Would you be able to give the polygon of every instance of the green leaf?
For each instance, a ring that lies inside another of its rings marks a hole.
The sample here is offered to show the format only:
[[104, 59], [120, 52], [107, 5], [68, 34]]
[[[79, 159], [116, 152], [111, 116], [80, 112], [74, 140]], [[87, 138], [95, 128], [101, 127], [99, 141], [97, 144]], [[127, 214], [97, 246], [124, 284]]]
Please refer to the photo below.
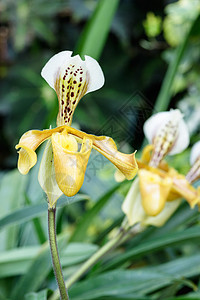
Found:
[[167, 72], [165, 76], [158, 96], [153, 110], [158, 111], [167, 110], [170, 102], [170, 99], [172, 95], [172, 88], [171, 88], [180, 63], [186, 48], [187, 47], [189, 38], [192, 32], [194, 27], [196, 26], [196, 22], [198, 22], [199, 16], [196, 17], [191, 23], [191, 25], [181, 45], [177, 47], [176, 51], [175, 60], [173, 59], [170, 64], [167, 70]]
[[166, 300], [199, 300], [200, 298], [200, 293], [199, 291], [197, 292], [187, 293], [189, 294], [185, 295], [174, 297], [167, 298]]
[[61, 262], [62, 266], [66, 267], [69, 266], [80, 263], [86, 260], [87, 259], [98, 250], [98, 246], [93, 244], [81, 243], [70, 243], [66, 248], [61, 254]]
[[[13, 224], [19, 224], [32, 219], [41, 215], [47, 212], [47, 207], [48, 209], [47, 203], [43, 202], [45, 203], [36, 204], [25, 207], [5, 216], [1, 219], [0, 220], [0, 229], [1, 229], [6, 226]], [[90, 198], [86, 195], [82, 194], [78, 194], [74, 197], [69, 198], [65, 197], [64, 197], [58, 200], [57, 207], [61, 207], [67, 205], [65, 204], [70, 204], [76, 202], [84, 200], [88, 200]]]
[[120, 255], [109, 263], [105, 264], [107, 265], [103, 267], [103, 270], [106, 270], [114, 268], [120, 265], [129, 260], [132, 260], [152, 252], [157, 251], [166, 247], [175, 246], [175, 245], [179, 245], [195, 239], [195, 240], [200, 239], [200, 227], [196, 226], [185, 230], [177, 232], [164, 235], [151, 240], [150, 238], [146, 241], [140, 244], [134, 248]]
[[91, 56], [96, 59], [100, 57], [108, 35], [113, 17], [118, 6], [119, 0], [114, 0], [110, 1], [104, 0], [99, 0], [96, 8], [90, 20], [86, 25], [82, 34], [75, 52], [81, 55], [87, 55]]
[[70, 242], [79, 241], [83, 241], [86, 235], [88, 227], [89, 227], [95, 217], [99, 212], [107, 203], [111, 197], [114, 192], [121, 186], [118, 184], [101, 197], [91, 209], [85, 213], [85, 214], [81, 220], [76, 227], [76, 228], [73, 234], [70, 239]]
[[164, 287], [175, 282], [185, 283], [182, 279], [184, 277], [189, 277], [199, 275], [200, 271], [200, 254], [188, 257], [177, 259], [168, 263], [153, 267], [140, 268], [139, 270], [117, 270], [108, 272], [88, 279], [74, 285], [69, 291], [70, 297], [74, 300], [82, 300], [97, 299], [100, 297], [105, 297], [112, 296], [113, 298], [122, 296], [123, 295], [133, 295], [134, 297], [138, 296], [138, 300], [140, 297]]
[[[0, 278], [9, 277], [17, 275], [22, 275], [26, 273], [34, 261], [42, 250], [41, 246], [34, 246], [28, 247], [18, 248], [4, 252], [1, 252], [0, 259]], [[61, 252], [61, 263], [63, 267], [66, 267], [80, 263], [84, 261], [90, 257], [98, 248], [98, 246], [93, 244], [79, 243], [72, 243], [67, 245], [65, 249]], [[51, 268], [51, 263], [50, 266]]]
[[[39, 244], [43, 244], [47, 239], [46, 235], [43, 228], [42, 224], [39, 218], [34, 218], [33, 221], [33, 223], [36, 235], [37, 235], [38, 241], [41, 243]], [[31, 205], [31, 202], [28, 196], [26, 194], [26, 201], [28, 205]]]
[[[11, 293], [11, 299], [15, 300], [18, 299], [23, 299], [25, 295], [26, 294], [30, 292], [34, 292], [38, 290], [39, 286], [40, 287], [51, 270], [52, 269], [52, 265], [50, 253], [49, 244], [47, 241], [41, 248], [40, 252], [39, 253], [32, 262], [27, 271], [19, 280], [16, 284], [14, 288]], [[61, 251], [66, 244], [67, 238], [66, 233], [63, 234], [58, 236], [57, 240], [58, 242], [58, 247]]]
[[28, 266], [29, 267], [32, 260], [38, 253], [40, 248], [39, 246], [35, 246], [33, 247], [29, 247], [19, 248], [11, 250], [5, 252], [1, 252], [0, 259], [0, 278], [11, 276], [24, 274], [27, 270]]
[[[4, 218], [5, 215], [9, 214], [13, 211], [20, 207], [24, 202], [25, 201], [24, 196], [24, 192], [27, 182], [27, 178], [19, 173], [18, 170], [14, 170], [6, 173], [5, 174], [1, 179], [0, 188], [0, 195], [1, 203], [0, 218]], [[11, 248], [15, 247], [18, 241], [18, 227], [14, 226], [11, 226], [5, 230], [0, 233], [0, 239], [1, 241], [0, 246], [0, 250], [10, 249]]]
[[38, 292], [40, 293], [30, 293], [26, 295], [25, 296], [25, 300], [46, 300], [47, 298], [47, 290], [43, 290], [43, 291]]

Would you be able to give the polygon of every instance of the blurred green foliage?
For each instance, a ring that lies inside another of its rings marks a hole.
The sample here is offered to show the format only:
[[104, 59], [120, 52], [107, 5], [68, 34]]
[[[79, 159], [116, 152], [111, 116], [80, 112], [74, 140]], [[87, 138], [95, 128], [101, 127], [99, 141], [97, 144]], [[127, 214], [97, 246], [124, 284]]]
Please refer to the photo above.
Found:
[[[37, 174], [43, 148], [38, 150], [38, 163], [26, 178], [16, 171], [17, 155], [14, 147], [23, 133], [32, 128], [42, 129], [54, 126], [58, 107], [55, 93], [40, 76], [41, 69], [52, 55], [62, 50], [74, 50], [82, 55], [87, 54], [98, 58], [105, 75], [106, 83], [102, 89], [83, 98], [76, 111], [73, 125], [89, 133], [113, 136], [122, 151], [130, 152], [134, 149], [140, 149], [143, 139], [142, 127], [145, 120], [162, 106], [164, 109], [178, 107], [183, 111], [191, 133], [191, 145], [200, 138], [200, 50], [200, 8], [198, 0], [161, 1], [101, 0], [60, 0], [56, 1], [38, 0], [0, 0], [0, 146], [0, 197], [1, 201], [0, 222], [1, 255], [0, 260], [0, 299], [47, 299], [51, 289], [56, 289], [49, 253], [48, 242], [44, 241], [47, 236], [46, 204], [44, 195], [37, 181]], [[199, 276], [200, 272], [199, 259], [200, 242], [199, 215], [196, 209], [190, 210], [187, 204], [183, 204], [165, 226], [159, 229], [151, 227], [106, 257], [87, 274], [80, 283], [75, 284], [70, 291], [72, 299], [199, 299]], [[59, 200], [57, 220], [58, 236], [64, 275], [67, 279], [99, 246], [105, 243], [122, 219], [121, 203], [129, 188], [130, 181], [117, 185], [113, 177], [114, 168], [98, 155], [93, 152], [87, 170], [87, 175], [80, 194], [73, 199], [68, 199], [63, 196]], [[185, 174], [189, 167], [189, 149], [180, 155], [169, 159], [169, 163]], [[161, 106], [155, 106], [158, 95], [162, 100]], [[165, 76], [168, 68], [168, 77]]]

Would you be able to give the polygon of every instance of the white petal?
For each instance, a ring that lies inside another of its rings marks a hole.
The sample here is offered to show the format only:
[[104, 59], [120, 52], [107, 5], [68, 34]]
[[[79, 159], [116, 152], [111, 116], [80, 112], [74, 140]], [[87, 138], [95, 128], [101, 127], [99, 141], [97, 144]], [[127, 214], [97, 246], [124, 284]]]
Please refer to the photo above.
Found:
[[197, 159], [199, 156], [200, 158], [200, 141], [199, 141], [197, 142], [193, 145], [193, 146], [191, 150], [190, 157], [190, 164], [193, 165]]
[[179, 123], [179, 132], [177, 138], [177, 139], [171, 150], [170, 150], [168, 154], [171, 155], [177, 154], [180, 153], [188, 147], [190, 140], [189, 131], [187, 126], [184, 120], [182, 118]]
[[56, 78], [57, 73], [60, 67], [61, 67], [64, 65], [68, 64], [69, 60], [71, 59], [72, 51], [62, 51], [55, 55], [46, 63], [41, 72], [41, 75], [53, 89], [55, 89], [54, 86]]
[[150, 144], [154, 143], [153, 142], [153, 138], [155, 137], [156, 133], [161, 126], [162, 125], [166, 124], [169, 119], [169, 112], [161, 112], [152, 116], [148, 119], [145, 121], [143, 129], [145, 136]]
[[144, 133], [150, 144], [152, 144], [155, 136], [161, 128], [163, 128], [170, 119], [173, 122], [179, 122], [178, 135], [176, 141], [171, 149], [168, 154], [173, 155], [181, 152], [188, 147], [189, 143], [189, 132], [186, 124], [184, 120], [183, 119], [183, 115], [178, 108], [174, 110], [171, 110], [167, 112], [161, 112], [156, 114], [151, 117], [144, 123], [144, 128], [143, 126]]
[[91, 57], [86, 55], [85, 57], [85, 61], [87, 70], [89, 73], [89, 80], [88, 89], [86, 93], [86, 94], [93, 91], [100, 89], [104, 84], [105, 81], [104, 76], [104, 75], [101, 68], [99, 64], [96, 60]]
[[71, 65], [75, 65], [77, 68], [81, 67], [87, 72], [89, 79], [88, 86], [86, 94], [90, 92], [98, 89], [102, 87], [105, 81], [103, 73], [100, 66], [96, 60], [89, 56], [85, 56], [85, 61], [82, 60], [79, 55], [73, 56], [72, 58], [72, 51], [63, 51], [53, 56], [46, 64], [43, 68], [41, 74], [42, 76], [55, 91], [55, 87], [56, 77], [64, 75], [65, 72], [67, 67], [71, 64]]

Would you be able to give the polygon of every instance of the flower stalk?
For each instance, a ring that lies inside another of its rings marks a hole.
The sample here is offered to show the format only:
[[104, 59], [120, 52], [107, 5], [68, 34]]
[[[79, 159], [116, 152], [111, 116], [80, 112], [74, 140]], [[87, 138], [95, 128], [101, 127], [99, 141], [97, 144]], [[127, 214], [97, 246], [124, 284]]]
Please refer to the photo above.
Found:
[[[103, 257], [109, 252], [125, 242], [142, 231], [143, 231], [145, 227], [139, 225], [139, 224], [132, 228], [129, 227], [128, 223], [126, 218], [125, 218], [123, 223], [115, 237], [110, 240], [102, 247], [87, 260], [65, 283], [68, 288], [69, 288], [76, 282], [94, 265]], [[50, 300], [58, 300], [59, 298], [59, 292], [57, 289], [50, 298]]]
[[49, 241], [51, 253], [52, 260], [53, 266], [54, 271], [57, 282], [59, 288], [60, 296], [61, 300], [69, 300], [68, 292], [67, 291], [64, 280], [58, 252], [56, 236], [56, 224], [55, 220], [56, 212], [56, 207], [52, 207], [54, 208], [48, 208], [48, 225], [49, 237]]

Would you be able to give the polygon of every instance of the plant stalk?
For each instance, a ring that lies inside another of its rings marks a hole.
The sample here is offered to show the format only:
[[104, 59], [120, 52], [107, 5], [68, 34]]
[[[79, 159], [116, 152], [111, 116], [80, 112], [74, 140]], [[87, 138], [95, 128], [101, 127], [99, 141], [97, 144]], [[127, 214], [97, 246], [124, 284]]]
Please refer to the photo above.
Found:
[[56, 208], [54, 207], [52, 208], [48, 208], [48, 223], [49, 241], [51, 253], [52, 261], [54, 272], [57, 282], [60, 294], [60, 296], [61, 300], [69, 300], [68, 292], [67, 291], [64, 280], [58, 252], [56, 236], [56, 224], [55, 220], [56, 212]]
[[[68, 288], [70, 287], [79, 279], [96, 263], [106, 254], [119, 245], [123, 243], [137, 234], [143, 230], [143, 228], [139, 226], [135, 226], [134, 230], [132, 230], [127, 226], [126, 222], [125, 222], [120, 229], [115, 237], [109, 241], [101, 248], [95, 253], [84, 263], [83, 264], [65, 283]], [[50, 300], [58, 300], [59, 298], [59, 293], [57, 289], [52, 296], [51, 295]]]

